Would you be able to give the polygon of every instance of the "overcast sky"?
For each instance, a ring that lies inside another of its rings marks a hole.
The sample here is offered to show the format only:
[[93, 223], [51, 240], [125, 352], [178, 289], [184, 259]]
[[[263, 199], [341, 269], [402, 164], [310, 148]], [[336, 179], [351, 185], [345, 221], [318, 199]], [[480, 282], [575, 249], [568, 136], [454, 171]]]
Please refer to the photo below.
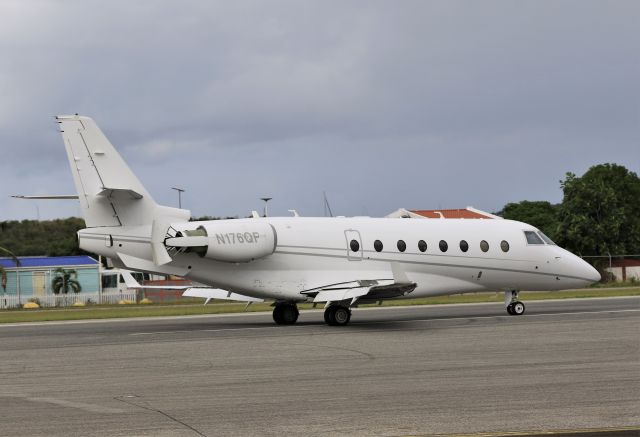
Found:
[[335, 214], [382, 216], [400, 207], [412, 209], [453, 208], [470, 205], [489, 211], [500, 210], [505, 203], [524, 200], [561, 201], [559, 182], [568, 170], [580, 175], [595, 163], [615, 162], [640, 173], [640, 1], [218, 1], [0, 1], [0, 220], [37, 218], [78, 216], [77, 201], [22, 201], [9, 198], [10, 194], [67, 194], [75, 191], [54, 114], [78, 113], [93, 117], [158, 202], [178, 206], [174, 185], [187, 189], [182, 202], [194, 215], [241, 216], [262, 208], [261, 196], [273, 197], [271, 215], [287, 215], [287, 209], [295, 208], [303, 215], [322, 215], [324, 190]]

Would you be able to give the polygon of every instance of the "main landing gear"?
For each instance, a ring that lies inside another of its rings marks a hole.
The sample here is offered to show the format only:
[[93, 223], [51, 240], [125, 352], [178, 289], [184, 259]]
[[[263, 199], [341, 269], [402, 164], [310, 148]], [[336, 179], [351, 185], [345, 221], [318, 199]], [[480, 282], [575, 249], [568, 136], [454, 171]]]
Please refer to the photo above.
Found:
[[283, 325], [290, 325], [295, 324], [297, 320], [299, 315], [299, 311], [295, 303], [276, 303], [273, 312], [273, 319], [276, 324]]
[[519, 292], [516, 290], [505, 291], [505, 304], [508, 314], [513, 315], [520, 315], [524, 314], [525, 310], [525, 304], [518, 300], [518, 296]]
[[348, 307], [341, 305], [329, 305], [325, 310], [324, 315], [324, 319], [327, 324], [331, 326], [344, 326], [348, 324], [350, 320], [351, 316], [351, 311]]

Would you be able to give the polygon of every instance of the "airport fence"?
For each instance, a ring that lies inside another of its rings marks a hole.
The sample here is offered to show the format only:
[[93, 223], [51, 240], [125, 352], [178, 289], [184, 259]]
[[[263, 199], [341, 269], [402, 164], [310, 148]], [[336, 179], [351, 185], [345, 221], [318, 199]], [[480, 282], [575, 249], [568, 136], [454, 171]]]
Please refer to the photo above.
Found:
[[61, 295], [27, 296], [7, 295], [0, 295], [0, 309], [20, 308], [27, 302], [36, 302], [41, 307], [49, 308], [58, 307], [69, 307], [78, 302], [88, 305], [93, 304], [116, 304], [122, 301], [136, 302], [137, 295], [135, 291], [130, 292], [123, 292], [111, 294], [103, 293], [84, 293]]

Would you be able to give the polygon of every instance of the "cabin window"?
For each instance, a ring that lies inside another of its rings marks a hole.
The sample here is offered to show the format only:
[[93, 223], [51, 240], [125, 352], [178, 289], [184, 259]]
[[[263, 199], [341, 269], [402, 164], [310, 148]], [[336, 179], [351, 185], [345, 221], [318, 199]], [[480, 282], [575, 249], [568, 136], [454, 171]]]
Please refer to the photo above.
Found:
[[427, 244], [424, 240], [420, 240], [418, 243], [418, 248], [420, 251], [421, 252], [425, 252], [427, 249]]
[[483, 252], [487, 252], [489, 249], [489, 245], [487, 241], [486, 240], [482, 240], [480, 243], [480, 247], [482, 251]]
[[555, 243], [547, 236], [542, 232], [539, 231], [538, 234], [544, 241], [546, 243], [550, 245], [555, 245]]
[[383, 243], [379, 240], [375, 240], [374, 244], [374, 248], [377, 252], [381, 252], [383, 249]]
[[446, 252], [448, 249], [448, 243], [444, 240], [440, 240], [439, 245], [439, 247], [442, 252]]
[[350, 241], [350, 247], [353, 252], [358, 252], [360, 247], [360, 245], [358, 241], [354, 239]]
[[406, 249], [406, 243], [402, 240], [398, 240], [397, 245], [397, 247], [400, 252], [404, 252]]
[[508, 252], [510, 247], [508, 242], [506, 240], [502, 240], [500, 244], [500, 246], [503, 252]]
[[535, 232], [531, 231], [524, 231], [525, 236], [528, 244], [533, 245], [542, 245], [545, 243], [544, 242], [540, 236]]
[[462, 252], [467, 252], [469, 248], [467, 241], [463, 240], [461, 240], [459, 245]]

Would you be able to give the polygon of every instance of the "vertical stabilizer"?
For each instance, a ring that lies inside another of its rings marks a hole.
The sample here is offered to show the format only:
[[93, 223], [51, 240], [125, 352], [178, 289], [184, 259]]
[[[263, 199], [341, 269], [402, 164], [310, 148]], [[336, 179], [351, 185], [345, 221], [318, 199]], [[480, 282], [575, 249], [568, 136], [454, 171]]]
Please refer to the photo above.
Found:
[[158, 208], [149, 194], [93, 120], [88, 117], [73, 115], [56, 117], [65, 145], [80, 203], [87, 227], [151, 225]]

